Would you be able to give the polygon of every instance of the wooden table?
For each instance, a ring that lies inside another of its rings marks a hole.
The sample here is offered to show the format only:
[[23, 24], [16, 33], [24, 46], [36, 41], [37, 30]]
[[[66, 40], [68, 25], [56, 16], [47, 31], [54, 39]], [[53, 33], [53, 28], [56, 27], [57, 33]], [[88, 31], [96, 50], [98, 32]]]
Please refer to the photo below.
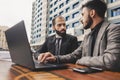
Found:
[[15, 65], [14, 66], [12, 62], [8, 61], [1, 61], [0, 59], [0, 80], [120, 80], [120, 72], [114, 72], [106, 71], [97, 73], [87, 74], [82, 74], [75, 72], [73, 72], [71, 68], [77, 67], [75, 68], [82, 67], [74, 64], [68, 64], [69, 66], [69, 68], [67, 69], [54, 70], [48, 71], [40, 71], [34, 72], [30, 70], [20, 66]]

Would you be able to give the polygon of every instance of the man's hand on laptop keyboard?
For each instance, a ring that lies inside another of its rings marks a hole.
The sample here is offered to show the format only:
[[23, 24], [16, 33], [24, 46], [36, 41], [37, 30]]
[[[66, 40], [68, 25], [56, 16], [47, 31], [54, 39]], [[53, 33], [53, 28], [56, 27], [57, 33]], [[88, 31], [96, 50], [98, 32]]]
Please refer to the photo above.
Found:
[[49, 52], [45, 52], [47, 53], [41, 53], [38, 57], [38, 61], [41, 63], [51, 62], [55, 62], [56, 61], [56, 57], [52, 54]]

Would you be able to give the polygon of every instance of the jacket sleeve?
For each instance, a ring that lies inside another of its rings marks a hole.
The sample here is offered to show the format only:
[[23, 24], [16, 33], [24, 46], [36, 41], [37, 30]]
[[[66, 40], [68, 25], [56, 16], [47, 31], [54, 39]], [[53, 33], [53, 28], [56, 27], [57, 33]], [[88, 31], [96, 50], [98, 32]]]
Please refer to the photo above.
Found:
[[71, 52], [73, 52], [76, 48], [77, 50], [78, 44], [77, 37], [73, 37], [71, 41], [72, 45], [72, 46], [71, 50], [72, 48]]
[[81, 58], [82, 52], [82, 43], [81, 46], [80, 46], [70, 54], [64, 55], [60, 55], [56, 56], [56, 57], [58, 61], [56, 62], [63, 63], [75, 63], [77, 59]]
[[106, 48], [102, 54], [104, 55], [98, 56], [89, 57], [91, 56], [82, 57], [81, 59], [78, 59], [76, 63], [82, 65], [89, 66], [100, 67], [111, 70], [118, 70], [120, 67], [120, 26], [112, 25], [110, 28], [109, 26], [106, 32], [107, 38], [107, 43]]

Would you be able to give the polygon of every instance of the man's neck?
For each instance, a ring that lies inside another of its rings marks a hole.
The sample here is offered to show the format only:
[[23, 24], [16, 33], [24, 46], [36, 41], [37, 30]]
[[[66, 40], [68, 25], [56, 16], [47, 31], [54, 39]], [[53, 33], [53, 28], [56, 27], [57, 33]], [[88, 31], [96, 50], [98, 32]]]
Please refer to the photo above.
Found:
[[55, 37], [56, 35], [56, 38], [63, 38], [61, 36], [56, 33]]
[[94, 19], [93, 22], [93, 23], [90, 28], [93, 29], [95, 27], [97, 27], [95, 26], [104, 20], [103, 18], [96, 18], [98, 19]]

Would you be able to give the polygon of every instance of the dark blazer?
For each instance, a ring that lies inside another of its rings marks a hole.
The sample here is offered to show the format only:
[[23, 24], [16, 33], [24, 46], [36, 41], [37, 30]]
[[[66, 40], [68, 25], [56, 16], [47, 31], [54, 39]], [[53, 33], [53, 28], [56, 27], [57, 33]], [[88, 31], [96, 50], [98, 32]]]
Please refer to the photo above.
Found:
[[[60, 55], [63, 55], [71, 53], [78, 47], [77, 38], [74, 36], [67, 34], [65, 34], [67, 35], [63, 37], [62, 40], [61, 46]], [[53, 36], [48, 37], [42, 46], [37, 52], [38, 53], [50, 52], [55, 55], [55, 43], [56, 39], [54, 34]]]

